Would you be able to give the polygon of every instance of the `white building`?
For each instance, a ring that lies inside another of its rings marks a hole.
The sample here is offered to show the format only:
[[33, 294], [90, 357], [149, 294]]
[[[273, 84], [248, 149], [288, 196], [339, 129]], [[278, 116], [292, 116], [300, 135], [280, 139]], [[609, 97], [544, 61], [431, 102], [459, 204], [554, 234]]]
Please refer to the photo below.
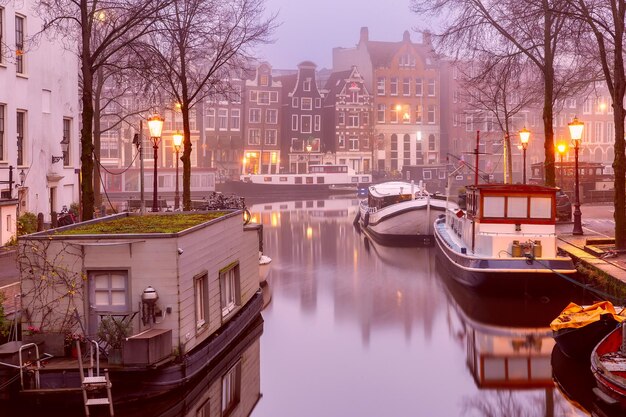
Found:
[[[0, 184], [4, 198], [18, 198], [20, 212], [43, 213], [45, 221], [50, 221], [52, 211], [60, 212], [62, 207], [78, 201], [79, 185], [77, 169], [80, 165], [79, 138], [78, 64], [76, 55], [48, 36], [32, 37], [42, 29], [42, 20], [32, 14], [34, 0], [26, 0], [22, 2], [0, 2], [0, 106]], [[10, 166], [14, 167], [13, 172], [14, 184], [9, 191], [8, 179]], [[67, 145], [66, 151], [62, 143]]]

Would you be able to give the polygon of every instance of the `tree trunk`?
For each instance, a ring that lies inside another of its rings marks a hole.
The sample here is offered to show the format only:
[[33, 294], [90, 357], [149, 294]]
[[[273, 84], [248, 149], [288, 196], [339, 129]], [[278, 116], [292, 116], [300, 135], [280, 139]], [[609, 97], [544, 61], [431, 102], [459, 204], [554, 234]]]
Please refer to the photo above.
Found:
[[93, 133], [93, 141], [94, 169], [93, 173], [94, 177], [93, 189], [94, 193], [94, 204], [95, 208], [99, 208], [102, 204], [100, 167], [101, 155], [101, 126], [100, 122], [101, 112], [101, 95], [104, 84], [103, 73], [101, 68], [97, 71], [95, 79], [96, 87], [94, 93]]
[[544, 23], [544, 53], [545, 57], [543, 70], [544, 80], [544, 104], [543, 111], [544, 133], [545, 137], [544, 144], [545, 161], [544, 164], [544, 174], [545, 185], [555, 187], [556, 183], [554, 143], [553, 119], [554, 85], [554, 52], [552, 49], [552, 33], [553, 29], [552, 14], [547, 7], [545, 14]]
[[82, 102], [81, 154], [81, 164], [82, 220], [84, 221], [93, 219], [94, 211], [93, 178], [93, 159], [92, 154], [93, 150], [92, 133], [93, 111], [93, 74], [90, 49], [90, 39], [88, 5], [86, 0], [81, 0], [81, 14], [82, 34], [81, 57], [81, 70], [83, 85], [81, 98]]
[[190, 158], [192, 149], [191, 140], [191, 133], [189, 117], [189, 109], [187, 105], [181, 106], [183, 121], [183, 131], [184, 135], [183, 148], [183, 152], [180, 159], [183, 163], [183, 191], [182, 195], [183, 209], [185, 211], [191, 210], [190, 177], [191, 175], [191, 169]]
[[[623, 102], [626, 89], [626, 78], [624, 69], [623, 52], [623, 42], [624, 30], [623, 23], [616, 28], [616, 39], [614, 57], [614, 77], [613, 81], [614, 89], [613, 105], [614, 109], [615, 141], [614, 149], [615, 155], [613, 165], [614, 173], [615, 177], [614, 182], [614, 205], [615, 209], [614, 213], [615, 225], [615, 244], [617, 249], [626, 249], [626, 164], [624, 126], [624, 120], [625, 112]], [[623, 22], [623, 11], [619, 22]]]

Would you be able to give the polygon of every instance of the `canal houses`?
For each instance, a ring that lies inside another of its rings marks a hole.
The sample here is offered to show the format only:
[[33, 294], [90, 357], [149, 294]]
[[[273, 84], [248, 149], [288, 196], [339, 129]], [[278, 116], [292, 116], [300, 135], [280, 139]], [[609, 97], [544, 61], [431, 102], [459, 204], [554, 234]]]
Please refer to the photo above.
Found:
[[339, 164], [346, 164], [356, 172], [371, 172], [373, 153], [371, 139], [372, 132], [371, 117], [373, 106], [372, 96], [365, 85], [364, 79], [355, 66], [349, 70], [332, 73], [326, 83], [326, 96], [324, 100], [325, 119], [324, 130], [331, 151], [335, 153], [336, 159]]
[[326, 150], [326, 144], [322, 142], [322, 102], [323, 96], [318, 87], [317, 80], [316, 64], [309, 61], [299, 63], [297, 73], [280, 77], [283, 89], [283, 136], [284, 140], [282, 145], [281, 154], [288, 158], [283, 164], [286, 172], [297, 173], [306, 173], [310, 164], [316, 165], [324, 163], [323, 157]]
[[[241, 211], [228, 211], [138, 216], [126, 213], [60, 229], [26, 236], [20, 241], [18, 260], [21, 273], [24, 341], [39, 340], [39, 351], [52, 355], [44, 369], [17, 367], [22, 383], [20, 390], [25, 394], [59, 393], [62, 388], [81, 387], [76, 362], [63, 357], [63, 339], [84, 341], [83, 351], [91, 352], [96, 361], [86, 372], [96, 374], [107, 367], [113, 384], [113, 401], [118, 402], [164, 393], [193, 379], [240, 337], [254, 320], [260, 319], [262, 299], [259, 289], [259, 237], [257, 225], [243, 226]], [[91, 346], [104, 355], [96, 355]], [[89, 360], [83, 360], [88, 368]]]

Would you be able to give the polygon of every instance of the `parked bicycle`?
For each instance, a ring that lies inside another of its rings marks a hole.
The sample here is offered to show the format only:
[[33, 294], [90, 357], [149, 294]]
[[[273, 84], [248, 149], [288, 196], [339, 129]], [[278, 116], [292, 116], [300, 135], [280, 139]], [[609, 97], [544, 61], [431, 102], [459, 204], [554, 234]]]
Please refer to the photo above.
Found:
[[200, 210], [242, 210], [244, 214], [244, 224], [248, 224], [251, 219], [251, 215], [246, 206], [245, 198], [234, 195], [226, 196], [224, 194], [217, 192], [212, 192], [208, 198], [204, 198], [207, 203], [200, 206]]
[[67, 206], [64, 205], [58, 217], [58, 225], [61, 226], [65, 226], [70, 225], [76, 223], [76, 219], [74, 215], [71, 211], [68, 210]]

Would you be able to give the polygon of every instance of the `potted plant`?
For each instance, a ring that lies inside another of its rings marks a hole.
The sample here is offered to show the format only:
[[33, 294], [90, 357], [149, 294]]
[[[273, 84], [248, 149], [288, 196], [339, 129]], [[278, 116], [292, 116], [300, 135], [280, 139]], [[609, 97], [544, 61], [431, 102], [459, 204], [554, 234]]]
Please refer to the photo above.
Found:
[[86, 339], [84, 335], [79, 333], [75, 333], [67, 332], [64, 339], [64, 346], [65, 356], [69, 357], [78, 358], [77, 343], [80, 343], [81, 347], [81, 352], [85, 354], [86, 346]]
[[100, 343], [107, 352], [109, 364], [121, 364], [122, 358], [122, 350], [123, 342], [132, 332], [132, 323], [128, 320], [116, 320], [111, 316], [105, 316], [100, 322], [97, 335]]

